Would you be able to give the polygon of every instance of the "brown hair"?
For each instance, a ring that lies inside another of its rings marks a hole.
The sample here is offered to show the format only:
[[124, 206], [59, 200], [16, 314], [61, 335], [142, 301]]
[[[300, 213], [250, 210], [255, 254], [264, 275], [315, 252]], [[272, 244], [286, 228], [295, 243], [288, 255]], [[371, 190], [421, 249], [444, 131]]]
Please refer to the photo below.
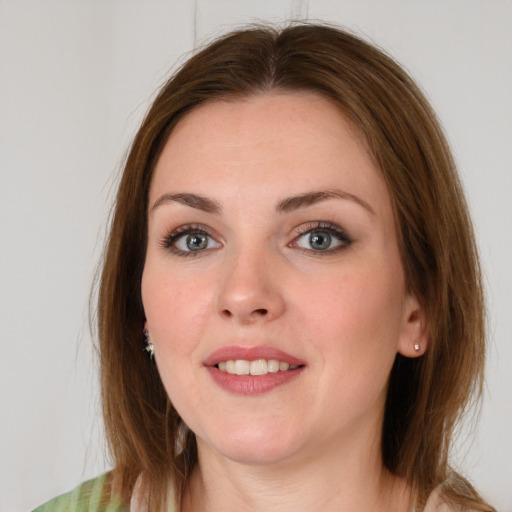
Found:
[[433, 488], [444, 482], [444, 497], [477, 510], [491, 510], [463, 478], [450, 471], [447, 459], [454, 427], [474, 396], [480, 397], [484, 362], [484, 309], [479, 263], [468, 209], [446, 140], [435, 114], [419, 89], [399, 65], [377, 48], [344, 31], [328, 26], [296, 24], [283, 29], [258, 26], [233, 32], [208, 45], [193, 57], [166, 83], [151, 106], [133, 142], [120, 183], [100, 282], [98, 314], [103, 409], [107, 435], [115, 467], [113, 477], [123, 498], [128, 500], [137, 477], [141, 474], [153, 511], [164, 506], [168, 482], [173, 482], [178, 502], [198, 455], [194, 434], [188, 431], [168, 399], [154, 364], [143, 353], [142, 334], [144, 315], [140, 287], [146, 249], [148, 192], [154, 166], [174, 126], [191, 110], [213, 99], [241, 97], [269, 92], [313, 91], [334, 100], [364, 135], [370, 152], [385, 177], [393, 206], [407, 287], [422, 302], [431, 336], [425, 356], [410, 359], [397, 355], [390, 377], [382, 437], [383, 464], [393, 473], [406, 479], [412, 486], [420, 508]]

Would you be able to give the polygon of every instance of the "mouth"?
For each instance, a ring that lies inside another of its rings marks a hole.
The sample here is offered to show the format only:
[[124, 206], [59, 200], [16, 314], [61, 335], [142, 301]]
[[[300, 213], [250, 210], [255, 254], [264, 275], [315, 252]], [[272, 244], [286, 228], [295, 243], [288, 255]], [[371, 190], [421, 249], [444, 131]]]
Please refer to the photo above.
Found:
[[243, 359], [232, 360], [222, 361], [215, 365], [214, 366], [222, 372], [225, 372], [232, 375], [248, 375], [257, 376], [266, 375], [269, 373], [285, 372], [294, 370], [304, 365], [292, 365], [285, 361], [280, 361], [276, 359], [259, 359], [250, 361]]
[[249, 347], [231, 346], [219, 349], [208, 357], [204, 364], [214, 381], [225, 390], [231, 393], [240, 395], [261, 395], [293, 380], [300, 375], [306, 366], [305, 362], [280, 350], [270, 347]]

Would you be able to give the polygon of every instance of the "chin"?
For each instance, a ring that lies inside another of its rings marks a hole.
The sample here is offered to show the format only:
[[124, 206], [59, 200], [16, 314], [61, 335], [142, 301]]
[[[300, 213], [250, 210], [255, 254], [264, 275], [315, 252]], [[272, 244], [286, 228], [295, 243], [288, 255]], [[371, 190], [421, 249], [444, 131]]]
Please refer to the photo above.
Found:
[[[199, 449], [213, 450], [222, 456], [240, 464], [257, 465], [273, 465], [281, 463], [293, 457], [300, 449], [301, 444], [299, 436], [294, 436], [286, 429], [273, 427], [265, 428], [260, 425], [253, 424], [241, 429], [231, 427], [223, 430], [224, 435], [217, 439], [204, 440], [198, 441]], [[288, 435], [284, 434], [288, 431]]]
[[258, 446], [232, 446], [226, 447], [219, 447], [219, 453], [226, 458], [234, 462], [245, 465], [264, 466], [273, 466], [283, 463], [292, 457], [294, 450], [279, 449], [275, 449], [275, 447], [269, 446], [264, 447]]

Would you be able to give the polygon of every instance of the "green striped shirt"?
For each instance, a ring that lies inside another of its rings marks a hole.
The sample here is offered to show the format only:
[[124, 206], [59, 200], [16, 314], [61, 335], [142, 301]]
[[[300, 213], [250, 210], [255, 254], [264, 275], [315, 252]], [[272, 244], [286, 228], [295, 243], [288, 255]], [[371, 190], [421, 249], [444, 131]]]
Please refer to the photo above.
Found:
[[96, 478], [88, 481], [81, 484], [70, 492], [57, 497], [42, 505], [32, 512], [129, 512], [129, 507], [122, 503], [120, 498], [112, 494], [108, 473]]

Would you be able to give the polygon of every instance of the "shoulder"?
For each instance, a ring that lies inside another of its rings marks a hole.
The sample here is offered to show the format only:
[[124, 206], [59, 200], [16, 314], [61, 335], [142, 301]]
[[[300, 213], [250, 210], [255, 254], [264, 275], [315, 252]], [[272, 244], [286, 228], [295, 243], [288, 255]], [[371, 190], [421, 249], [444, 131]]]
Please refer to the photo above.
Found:
[[106, 473], [94, 479], [84, 482], [68, 493], [64, 494], [53, 499], [37, 508], [32, 512], [128, 512], [129, 508], [122, 504], [120, 498], [112, 494], [111, 486], [110, 473]]
[[437, 487], [429, 497], [424, 509], [423, 508], [423, 512], [456, 512], [456, 509], [446, 501], [442, 496], [441, 489]]
[[443, 491], [443, 485], [440, 485], [431, 493], [424, 507], [423, 512], [478, 512], [472, 508], [468, 508], [462, 505], [458, 505], [446, 499], [445, 495]]

